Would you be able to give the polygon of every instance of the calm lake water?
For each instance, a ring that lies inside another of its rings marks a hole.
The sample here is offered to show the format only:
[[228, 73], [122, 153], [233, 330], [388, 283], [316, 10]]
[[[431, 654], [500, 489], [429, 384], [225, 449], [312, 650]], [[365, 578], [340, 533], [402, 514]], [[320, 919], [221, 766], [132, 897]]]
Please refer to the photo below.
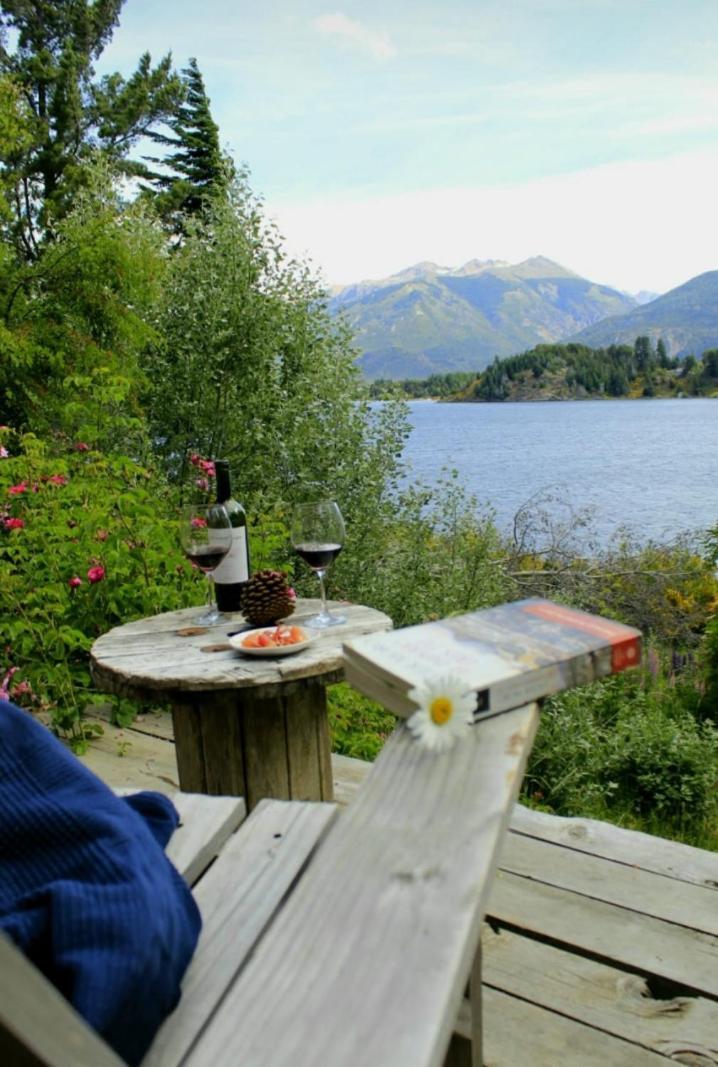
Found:
[[679, 534], [701, 530], [718, 523], [718, 400], [691, 399], [641, 400], [483, 404], [446, 404], [418, 401], [409, 405], [413, 430], [406, 447], [405, 458], [414, 478], [435, 485], [443, 468], [457, 469], [461, 484], [483, 504], [494, 509], [499, 527], [508, 529], [517, 510], [536, 492], [556, 490], [573, 510], [592, 509], [591, 534], [604, 544], [621, 528], [628, 528], [642, 540], [667, 540]]

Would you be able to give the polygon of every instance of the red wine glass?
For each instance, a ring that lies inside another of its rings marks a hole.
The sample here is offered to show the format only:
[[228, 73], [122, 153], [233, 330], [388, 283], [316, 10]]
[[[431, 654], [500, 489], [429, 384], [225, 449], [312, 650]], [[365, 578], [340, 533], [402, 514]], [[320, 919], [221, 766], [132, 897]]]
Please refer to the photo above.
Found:
[[214, 503], [207, 505], [197, 505], [183, 509], [180, 521], [180, 537], [182, 548], [185, 554], [207, 577], [207, 585], [208, 595], [206, 612], [195, 620], [196, 624], [207, 626], [215, 625], [223, 617], [214, 604], [212, 573], [229, 551], [232, 543], [232, 528], [229, 514], [223, 505]]
[[315, 573], [320, 581], [321, 607], [320, 614], [307, 620], [307, 625], [316, 628], [323, 628], [343, 623], [347, 618], [332, 614], [327, 608], [324, 578], [328, 567], [342, 549], [345, 538], [345, 529], [342, 516], [337, 503], [328, 499], [315, 502], [298, 504], [293, 509], [291, 524], [291, 539], [294, 549]]

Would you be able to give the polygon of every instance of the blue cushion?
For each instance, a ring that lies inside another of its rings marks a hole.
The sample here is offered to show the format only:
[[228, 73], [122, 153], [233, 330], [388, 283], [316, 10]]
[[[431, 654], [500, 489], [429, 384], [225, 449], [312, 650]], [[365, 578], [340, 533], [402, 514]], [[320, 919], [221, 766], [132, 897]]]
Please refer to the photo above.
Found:
[[125, 799], [118, 798], [41, 724], [12, 704], [0, 700], [0, 927], [130, 1065], [138, 1063], [163, 1019], [179, 1000], [181, 979], [195, 949], [201, 925], [200, 914], [186, 885], [162, 851], [179, 820], [171, 800], [158, 793], [144, 793]]

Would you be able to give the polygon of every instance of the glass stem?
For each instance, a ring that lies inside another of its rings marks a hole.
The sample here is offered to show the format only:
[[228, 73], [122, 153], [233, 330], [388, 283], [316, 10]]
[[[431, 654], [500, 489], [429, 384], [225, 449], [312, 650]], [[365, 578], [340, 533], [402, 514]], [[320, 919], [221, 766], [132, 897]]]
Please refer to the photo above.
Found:
[[321, 608], [319, 617], [323, 619], [329, 617], [326, 600], [325, 579], [326, 569], [318, 569], [316, 573], [320, 583]]
[[214, 601], [212, 576], [209, 573], [206, 575], [207, 579], [207, 606], [208, 614], [212, 612]]

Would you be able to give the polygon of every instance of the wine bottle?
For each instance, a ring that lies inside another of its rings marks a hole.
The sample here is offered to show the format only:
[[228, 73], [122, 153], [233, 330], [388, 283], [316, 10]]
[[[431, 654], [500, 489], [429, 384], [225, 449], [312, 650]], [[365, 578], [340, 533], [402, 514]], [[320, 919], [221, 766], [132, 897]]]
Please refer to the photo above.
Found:
[[215, 460], [217, 502], [223, 504], [229, 515], [232, 528], [232, 545], [229, 552], [212, 574], [215, 587], [218, 611], [233, 612], [241, 610], [241, 600], [250, 575], [250, 566], [246, 516], [245, 509], [231, 494], [231, 485], [228, 460]]

